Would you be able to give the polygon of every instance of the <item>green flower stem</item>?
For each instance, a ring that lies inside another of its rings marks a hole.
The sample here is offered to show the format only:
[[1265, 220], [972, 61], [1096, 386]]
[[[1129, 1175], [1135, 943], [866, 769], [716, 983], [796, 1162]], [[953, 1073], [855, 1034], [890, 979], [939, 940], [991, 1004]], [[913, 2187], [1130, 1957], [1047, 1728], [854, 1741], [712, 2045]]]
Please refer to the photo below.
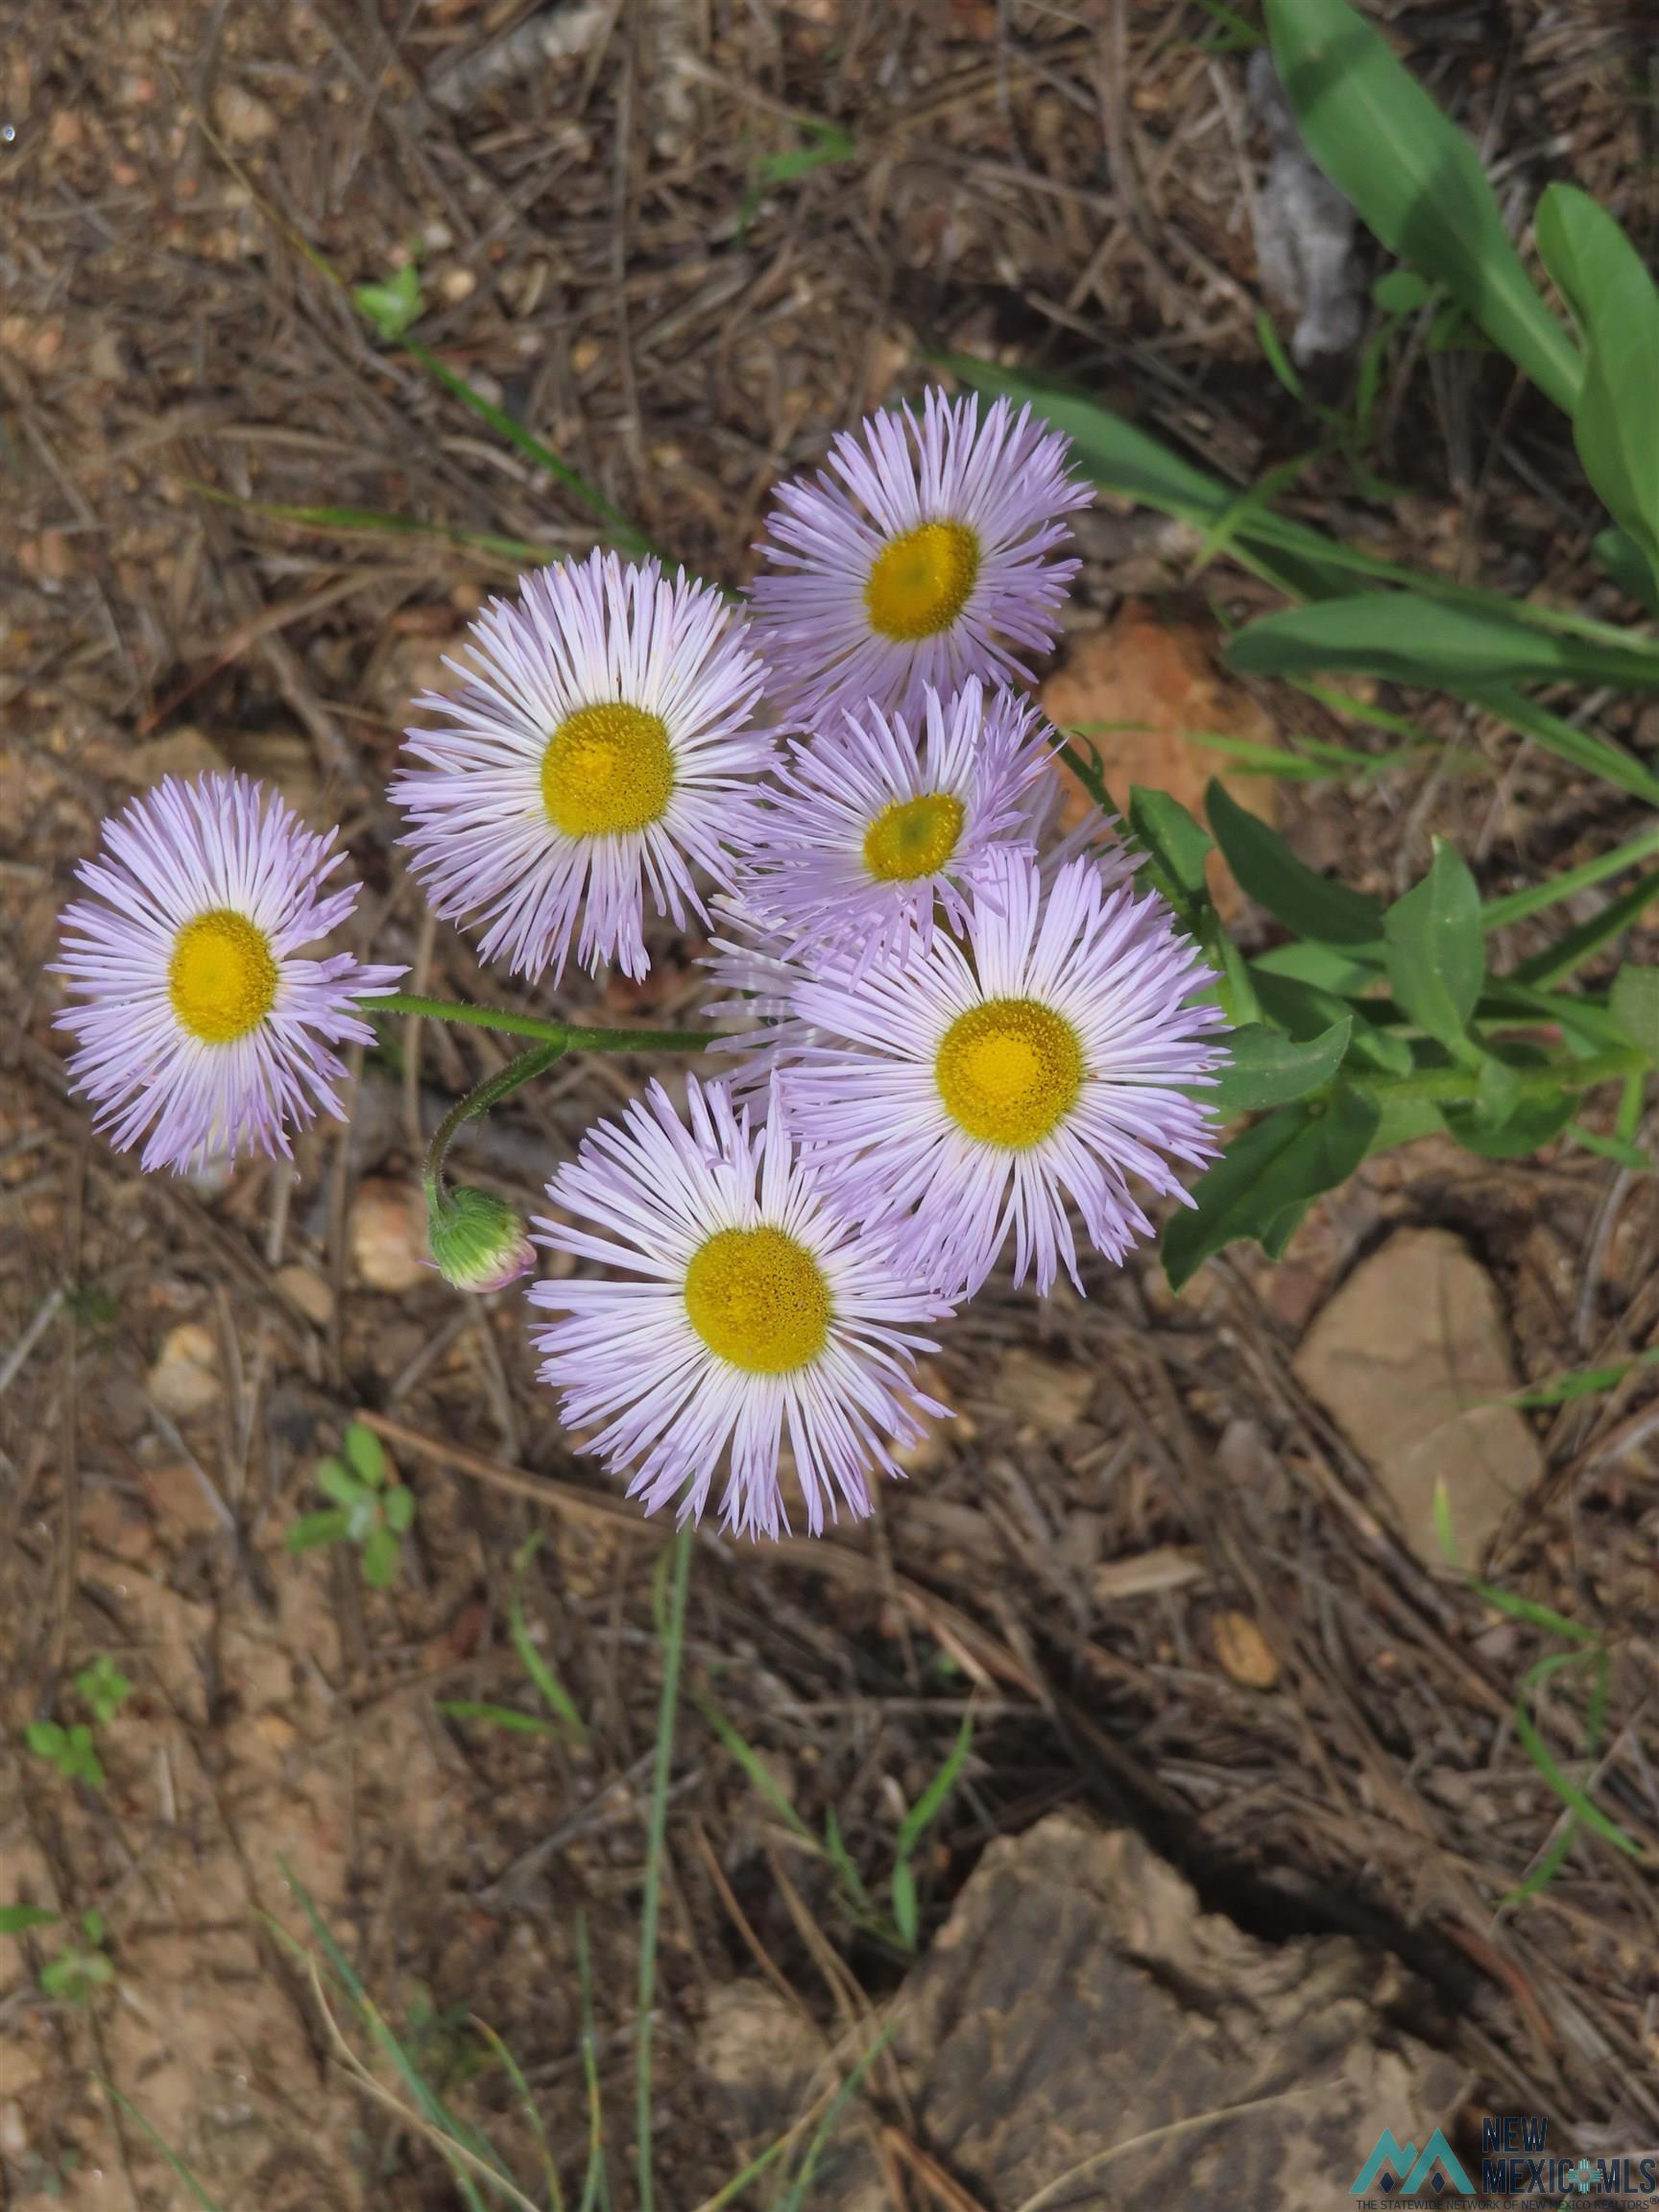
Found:
[[[1640, 1073], [1647, 1065], [1635, 1047], [1616, 1048], [1577, 1059], [1564, 1059], [1540, 1068], [1509, 1068], [1517, 1091], [1523, 1094], [1546, 1094], [1562, 1090], [1584, 1091], [1610, 1080], [1622, 1080]], [[1355, 1070], [1344, 1072], [1343, 1080], [1349, 1087], [1374, 1094], [1396, 1098], [1438, 1100], [1474, 1099], [1479, 1094], [1479, 1071], [1445, 1070], [1426, 1070], [1401, 1075]]]
[[441, 1210], [445, 1202], [443, 1187], [443, 1168], [448, 1147], [464, 1123], [486, 1113], [490, 1108], [545, 1070], [564, 1054], [565, 1046], [561, 1041], [547, 1041], [516, 1057], [509, 1065], [464, 1095], [444, 1117], [431, 1138], [423, 1164], [422, 1178], [429, 1208]]
[[655, 2212], [652, 2054], [659, 1925], [664, 1865], [667, 1813], [686, 1615], [688, 1581], [696, 1529], [689, 1523], [677, 1531], [669, 1570], [667, 1599], [661, 1629], [663, 1653], [663, 1671], [648, 1821], [644, 1889], [641, 1909], [637, 1992], [636, 2108], [638, 2171], [637, 2184], [639, 2212]]
[[597, 1028], [560, 1022], [503, 1009], [476, 1006], [399, 992], [380, 995], [362, 1002], [367, 1013], [416, 1016], [537, 1039], [561, 1050], [649, 1051], [704, 1049], [712, 1040], [708, 1032], [657, 1029]]

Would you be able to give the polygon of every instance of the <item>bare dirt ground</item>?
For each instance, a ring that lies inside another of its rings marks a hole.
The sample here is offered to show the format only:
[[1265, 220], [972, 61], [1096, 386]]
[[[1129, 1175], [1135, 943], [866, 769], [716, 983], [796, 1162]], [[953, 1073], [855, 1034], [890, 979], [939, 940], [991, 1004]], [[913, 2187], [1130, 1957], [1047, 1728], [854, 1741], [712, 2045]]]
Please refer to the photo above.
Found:
[[[0, 946], [6, 1011], [0, 1118], [0, 1895], [65, 1917], [0, 1943], [0, 2200], [158, 2210], [194, 2201], [111, 2083], [228, 2207], [451, 2206], [444, 2162], [345, 2071], [295, 1953], [301, 1882], [430, 2073], [534, 2172], [534, 2146], [470, 2013], [514, 2050], [569, 2178], [586, 2137], [576, 1926], [591, 1943], [598, 2072], [625, 2202], [644, 1800], [660, 1672], [650, 1590], [661, 1534], [604, 1500], [535, 1382], [516, 1298], [463, 1306], [421, 1269], [409, 1173], [422, 1125], [491, 1066], [488, 1042], [411, 1027], [361, 1069], [355, 1119], [301, 1144], [297, 1177], [257, 1167], [196, 1185], [147, 1179], [89, 1136], [52, 1033], [54, 918], [108, 808], [164, 771], [226, 761], [276, 780], [317, 820], [343, 819], [366, 891], [360, 937], [449, 996], [490, 991], [462, 937], [431, 926], [396, 854], [383, 792], [410, 698], [517, 561], [491, 538], [559, 551], [593, 542], [582, 507], [371, 335], [313, 254], [358, 284], [419, 253], [426, 344], [695, 568], [741, 583], [769, 485], [864, 409], [918, 386], [941, 345], [1062, 369], [1241, 482], [1318, 442], [1261, 356], [1251, 197], [1264, 154], [1238, 53], [1199, 4], [676, 0], [297, 0], [286, 6], [0, 3], [0, 432], [7, 499], [0, 632]], [[1538, 1692], [1547, 1742], [1648, 1855], [1644, 1866], [1581, 1831], [1540, 1893], [1503, 1907], [1558, 1835], [1563, 1809], [1516, 1737], [1517, 1684], [1551, 1645], [1414, 1548], [1409, 1501], [1328, 1407], [1306, 1340], [1398, 1231], [1451, 1233], [1458, 1310], [1439, 1322], [1383, 1285], [1345, 1339], [1360, 1362], [1417, 1346], [1397, 1394], [1444, 1359], [1452, 1388], [1628, 1358], [1659, 1327], [1654, 1184], [1579, 1150], [1486, 1163], [1431, 1142], [1375, 1162], [1311, 1219], [1278, 1270], [1235, 1251], [1173, 1300], [1151, 1259], [1043, 1304], [994, 1286], [949, 1334], [939, 1370], [962, 1419], [928, 1444], [868, 1532], [771, 1553], [705, 1541], [695, 1562], [687, 1665], [815, 1833], [830, 1809], [872, 1887], [973, 1700], [973, 1753], [921, 1867], [924, 1946], [990, 1843], [1066, 1807], [1141, 1831], [1215, 1910], [1270, 1945], [1338, 1930], [1403, 1968], [1390, 2017], [1451, 2061], [1463, 2099], [1540, 2112], [1585, 2149], [1659, 2139], [1658, 1413], [1642, 1375], [1506, 1431], [1487, 1575], [1605, 1639], [1611, 1669], [1599, 1755], [1583, 1760], [1584, 1671]], [[890, 1999], [905, 1961], [852, 1926], [830, 1868], [796, 1846], [693, 1700], [682, 1718], [656, 2043], [666, 2201], [701, 2204], [755, 2148], [709, 2054], [739, 1982], [835, 2032]], [[1377, 465], [1400, 495], [1363, 501], [1335, 461], [1299, 478], [1292, 497], [1328, 526], [1514, 589], [1584, 596], [1593, 517], [1561, 425], [1480, 355], [1392, 360]], [[1394, 10], [1398, 35], [1523, 204], [1559, 173], [1606, 194], [1650, 251], [1658, 234], [1651, 59], [1634, 9], [1436, 3]], [[1310, 861], [1383, 890], [1411, 879], [1440, 830], [1500, 891], [1635, 832], [1634, 805], [1461, 714], [1423, 708], [1443, 747], [1375, 779], [1286, 787], [1280, 819]], [[1086, 519], [1072, 662], [1139, 597], [1206, 651], [1262, 594], [1158, 523], [1102, 509]], [[355, 1412], [377, 1416], [419, 1511], [397, 1587], [370, 1593], [339, 1552], [285, 1553], [318, 1461]], [[469, 1149], [473, 1173], [528, 1209], [554, 1163], [643, 1070], [589, 1059], [518, 1099]], [[440, 1699], [531, 1706], [506, 1624], [513, 1554], [536, 1531], [527, 1618], [591, 1726], [587, 1749], [445, 1717]], [[1014, 2205], [938, 2159], [922, 2114], [876, 2071], [866, 2110], [889, 2203]], [[72, 1786], [23, 1746], [29, 1721], [80, 1717], [71, 1677], [107, 1652], [137, 1687], [99, 1740], [108, 1787]], [[686, 949], [669, 949], [646, 986], [598, 992], [614, 1014], [671, 1020], [696, 1002]], [[90, 1910], [113, 1971], [80, 2001], [40, 1980]], [[762, 162], [812, 140], [805, 116], [836, 122], [843, 156], [767, 186]], [[1265, 690], [1227, 710], [1307, 727], [1308, 702]], [[1651, 749], [1659, 729], [1612, 702], [1604, 726]], [[350, 527], [344, 508], [413, 517], [405, 535]]]

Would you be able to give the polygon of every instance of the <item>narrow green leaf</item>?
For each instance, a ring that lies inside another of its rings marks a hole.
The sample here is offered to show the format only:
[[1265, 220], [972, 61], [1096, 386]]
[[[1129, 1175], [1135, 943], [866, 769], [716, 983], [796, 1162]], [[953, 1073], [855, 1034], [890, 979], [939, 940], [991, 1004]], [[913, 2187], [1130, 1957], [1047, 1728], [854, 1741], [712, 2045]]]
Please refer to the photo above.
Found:
[[1599, 1642], [1596, 1632], [1537, 1602], [1473, 1576], [1468, 1587], [1485, 1602], [1508, 1617], [1565, 1638], [1570, 1642], [1586, 1648]]
[[894, 1921], [905, 1949], [912, 1952], [916, 1949], [919, 1928], [919, 1910], [914, 1875], [909, 1860], [901, 1857], [895, 1863], [891, 1885], [891, 1898]]
[[768, 1767], [709, 1695], [695, 1689], [692, 1694], [702, 1715], [724, 1747], [737, 1763], [757, 1791], [790, 1831], [816, 1851], [821, 1848], [818, 1839], [802, 1817]]
[[1659, 854], [1659, 825], [1624, 844], [1574, 868], [1554, 873], [1523, 890], [1484, 902], [1481, 911], [1481, 927], [1489, 933], [1563, 902]]
[[1659, 1363], [1659, 1347], [1622, 1361], [1573, 1371], [1528, 1386], [1509, 1396], [1504, 1403], [1519, 1409], [1550, 1408], [1605, 1392], [1641, 1368]]
[[1425, 878], [1388, 909], [1383, 922], [1387, 967], [1395, 997], [1413, 1022], [1455, 1052], [1462, 1052], [1486, 970], [1479, 892], [1471, 873], [1454, 846], [1436, 838], [1431, 865]]
[[1547, 187], [1536, 213], [1535, 233], [1539, 253], [1574, 316], [1584, 347], [1584, 372], [1573, 412], [1575, 442], [1586, 475], [1617, 522], [1639, 548], [1651, 574], [1659, 574], [1659, 295], [1643, 260], [1614, 217], [1582, 190], [1558, 181]]
[[1545, 1743], [1524, 1697], [1517, 1702], [1514, 1718], [1518, 1740], [1549, 1786], [1585, 1825], [1624, 1855], [1641, 1861], [1647, 1856], [1642, 1845], [1601, 1810], [1566, 1774]]
[[339, 1506], [349, 1512], [358, 1505], [364, 1495], [364, 1488], [361, 1482], [340, 1459], [329, 1455], [317, 1463], [315, 1479], [319, 1489]]
[[1607, 1135], [1588, 1129], [1583, 1124], [1574, 1122], [1567, 1132], [1575, 1143], [1635, 1173], [1647, 1174], [1653, 1171], [1654, 1164], [1648, 1155], [1633, 1142], [1615, 1135]]
[[1659, 806], [1659, 778], [1632, 754], [1598, 732], [1584, 730], [1513, 688], [1500, 687], [1463, 690], [1459, 695], [1528, 738], [1539, 747], [1654, 806]]
[[25, 1932], [55, 1923], [60, 1916], [57, 1912], [44, 1909], [23, 1904], [0, 1907], [0, 1936], [15, 1936]]
[[1230, 1061], [1219, 1070], [1216, 1085], [1203, 1094], [1204, 1102], [1224, 1117], [1262, 1110], [1302, 1097], [1331, 1082], [1343, 1059], [1354, 1028], [1353, 1015], [1346, 1015], [1311, 1039], [1299, 1043], [1282, 1029], [1256, 1023], [1233, 1030], [1225, 1040]]
[[1379, 902], [1337, 882], [1331, 881], [1306, 866], [1278, 833], [1238, 805], [1218, 781], [1212, 781], [1206, 792], [1205, 808], [1211, 829], [1237, 881], [1248, 895], [1300, 935], [1328, 945], [1373, 945], [1382, 937], [1382, 910]]
[[1535, 625], [1506, 606], [1474, 607], [1412, 593], [1370, 592], [1281, 611], [1251, 623], [1229, 642], [1226, 657], [1231, 667], [1246, 673], [1299, 678], [1335, 671], [1356, 671], [1421, 686], [1480, 691], [1533, 681], [1612, 684], [1630, 690], [1659, 689], [1659, 648], [1633, 636], [1616, 645]]
[[1579, 366], [1570, 338], [1533, 288], [1506, 232], [1503, 216], [1474, 147], [1400, 63], [1379, 33], [1342, 0], [1265, 0], [1269, 41], [1286, 93], [1314, 159], [1389, 251], [1444, 288], [1554, 403], [1571, 411], [1579, 379]]
[[1659, 968], [1625, 964], [1617, 972], [1609, 996], [1609, 1008], [1615, 1022], [1624, 1036], [1654, 1064], [1659, 1066]]
[[539, 1533], [518, 1549], [514, 1558], [509, 1602], [509, 1630], [514, 1647], [534, 1686], [578, 1745], [586, 1744], [589, 1733], [577, 1706], [532, 1638], [523, 1604], [523, 1587], [530, 1564], [543, 1539]]
[[1340, 949], [1304, 939], [1294, 939], [1256, 956], [1251, 962], [1252, 974], [1280, 976], [1313, 985], [1322, 991], [1339, 996], [1361, 996], [1379, 980], [1382, 964], [1381, 944], [1372, 957], [1370, 950]]
[[407, 1534], [413, 1525], [416, 1509], [416, 1503], [413, 1491], [405, 1484], [394, 1483], [384, 1492], [383, 1508], [387, 1527], [397, 1535]]
[[506, 1732], [539, 1736], [557, 1736], [560, 1732], [551, 1721], [493, 1703], [466, 1700], [438, 1700], [436, 1709], [449, 1719], [474, 1721], [496, 1727]]
[[1262, 1238], [1286, 1211], [1345, 1181], [1364, 1156], [1380, 1116], [1375, 1100], [1344, 1089], [1330, 1099], [1285, 1105], [1243, 1132], [1193, 1189], [1194, 1207], [1176, 1215], [1165, 1230], [1160, 1252], [1172, 1288], [1179, 1289], [1206, 1259], [1240, 1238]]
[[1563, 934], [1553, 945], [1519, 963], [1508, 980], [1551, 990], [1642, 919], [1649, 906], [1659, 900], [1659, 869], [1640, 877], [1609, 902], [1599, 914]]
[[927, 1829], [939, 1814], [956, 1782], [972, 1743], [973, 1720], [971, 1712], [965, 1712], [956, 1737], [944, 1764], [901, 1823], [898, 1844], [898, 1855], [905, 1859], [913, 1853]]

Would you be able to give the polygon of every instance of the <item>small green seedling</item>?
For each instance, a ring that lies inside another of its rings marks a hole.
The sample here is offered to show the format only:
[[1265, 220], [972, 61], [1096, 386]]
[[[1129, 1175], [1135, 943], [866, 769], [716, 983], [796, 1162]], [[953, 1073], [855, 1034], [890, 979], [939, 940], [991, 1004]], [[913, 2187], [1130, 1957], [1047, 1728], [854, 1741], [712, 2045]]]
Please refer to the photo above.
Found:
[[317, 1464], [316, 1484], [332, 1503], [329, 1507], [304, 1516], [288, 1530], [286, 1545], [292, 1554], [343, 1541], [359, 1547], [362, 1580], [373, 1589], [386, 1590], [396, 1577], [401, 1540], [413, 1524], [416, 1509], [413, 1492], [394, 1479], [378, 1437], [361, 1423], [349, 1423], [342, 1438], [343, 1457], [326, 1456]]
[[74, 1687], [97, 1726], [107, 1726], [114, 1719], [133, 1691], [133, 1683], [108, 1655], [101, 1655], [74, 1677]]
[[365, 284], [353, 288], [352, 301], [384, 344], [395, 346], [425, 312], [425, 303], [418, 269], [412, 254], [385, 282]]
[[107, 1776], [95, 1746], [91, 1726], [80, 1721], [67, 1727], [52, 1720], [36, 1720], [29, 1724], [24, 1735], [29, 1751], [56, 1768], [61, 1778], [68, 1782], [83, 1781], [95, 1791], [104, 1789]]
[[67, 2006], [81, 2008], [89, 2004], [96, 1991], [113, 1982], [115, 1969], [105, 1948], [106, 1925], [103, 1915], [94, 1909], [81, 1914], [79, 1936], [71, 1937], [62, 1950], [41, 1970], [40, 1986], [46, 1995]]

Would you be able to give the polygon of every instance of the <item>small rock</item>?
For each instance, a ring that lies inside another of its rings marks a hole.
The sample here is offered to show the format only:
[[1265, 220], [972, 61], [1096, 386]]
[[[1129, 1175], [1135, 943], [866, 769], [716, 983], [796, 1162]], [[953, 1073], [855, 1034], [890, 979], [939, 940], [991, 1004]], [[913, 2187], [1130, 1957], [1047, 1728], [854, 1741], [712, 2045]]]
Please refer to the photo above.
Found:
[[273, 1279], [275, 1288], [283, 1299], [305, 1318], [320, 1328], [329, 1325], [333, 1315], [333, 1298], [329, 1284], [316, 1270], [301, 1262], [291, 1262], [277, 1270]]
[[1033, 1425], [1048, 1435], [1067, 1435], [1081, 1419], [1093, 1399], [1098, 1379], [1094, 1370], [1074, 1360], [1067, 1360], [1018, 1346], [1006, 1353], [999, 1367], [996, 1391], [997, 1402], [1017, 1419]]
[[159, 1355], [148, 1374], [146, 1386], [151, 1399], [170, 1419], [182, 1422], [203, 1415], [216, 1407], [221, 1395], [218, 1347], [213, 1334], [200, 1323], [184, 1322], [174, 1328], [164, 1339]]
[[1238, 1610], [1219, 1613], [1212, 1623], [1212, 1638], [1217, 1660], [1229, 1679], [1244, 1687], [1261, 1690], [1271, 1689], [1279, 1677], [1279, 1664], [1254, 1618]]
[[350, 1212], [348, 1239], [352, 1260], [360, 1278], [373, 1289], [396, 1293], [413, 1288], [431, 1272], [427, 1262], [424, 1207], [414, 1185], [388, 1179], [370, 1179], [360, 1187]]
[[1433, 1518], [1437, 1485], [1444, 1484], [1460, 1558], [1466, 1566], [1479, 1563], [1508, 1510], [1533, 1488], [1545, 1472], [1541, 1451], [1525, 1416], [1501, 1401], [1519, 1386], [1494, 1285], [1458, 1238], [1440, 1228], [1398, 1231], [1341, 1286], [1315, 1321], [1293, 1360], [1296, 1375], [1370, 1462], [1394, 1503], [1407, 1540], [1426, 1566], [1446, 1567]]
[[21, 2161], [29, 2150], [29, 2138], [21, 2105], [12, 2098], [0, 2103], [0, 2149], [9, 2160]]
[[225, 84], [219, 87], [214, 100], [214, 113], [220, 129], [231, 145], [245, 147], [258, 144], [276, 135], [278, 128], [277, 116], [269, 104], [232, 84]]
[[[1277, 742], [1273, 725], [1247, 690], [1216, 669], [1210, 637], [1194, 623], [1164, 620], [1146, 602], [1129, 600], [1106, 628], [1082, 638], [1041, 690], [1042, 708], [1061, 733], [1081, 728], [1101, 758], [1104, 781], [1118, 805], [1127, 807], [1131, 784], [1164, 790], [1202, 820], [1204, 790], [1217, 775], [1235, 801], [1271, 822], [1277, 801], [1272, 778], [1230, 775], [1224, 754], [1193, 740], [1192, 732], [1218, 733], [1270, 747]], [[1224, 919], [1239, 911], [1241, 898], [1216, 854], [1210, 856], [1210, 889]], [[1068, 830], [1086, 820], [1094, 805], [1064, 765], [1060, 773], [1069, 789], [1061, 820]]]

